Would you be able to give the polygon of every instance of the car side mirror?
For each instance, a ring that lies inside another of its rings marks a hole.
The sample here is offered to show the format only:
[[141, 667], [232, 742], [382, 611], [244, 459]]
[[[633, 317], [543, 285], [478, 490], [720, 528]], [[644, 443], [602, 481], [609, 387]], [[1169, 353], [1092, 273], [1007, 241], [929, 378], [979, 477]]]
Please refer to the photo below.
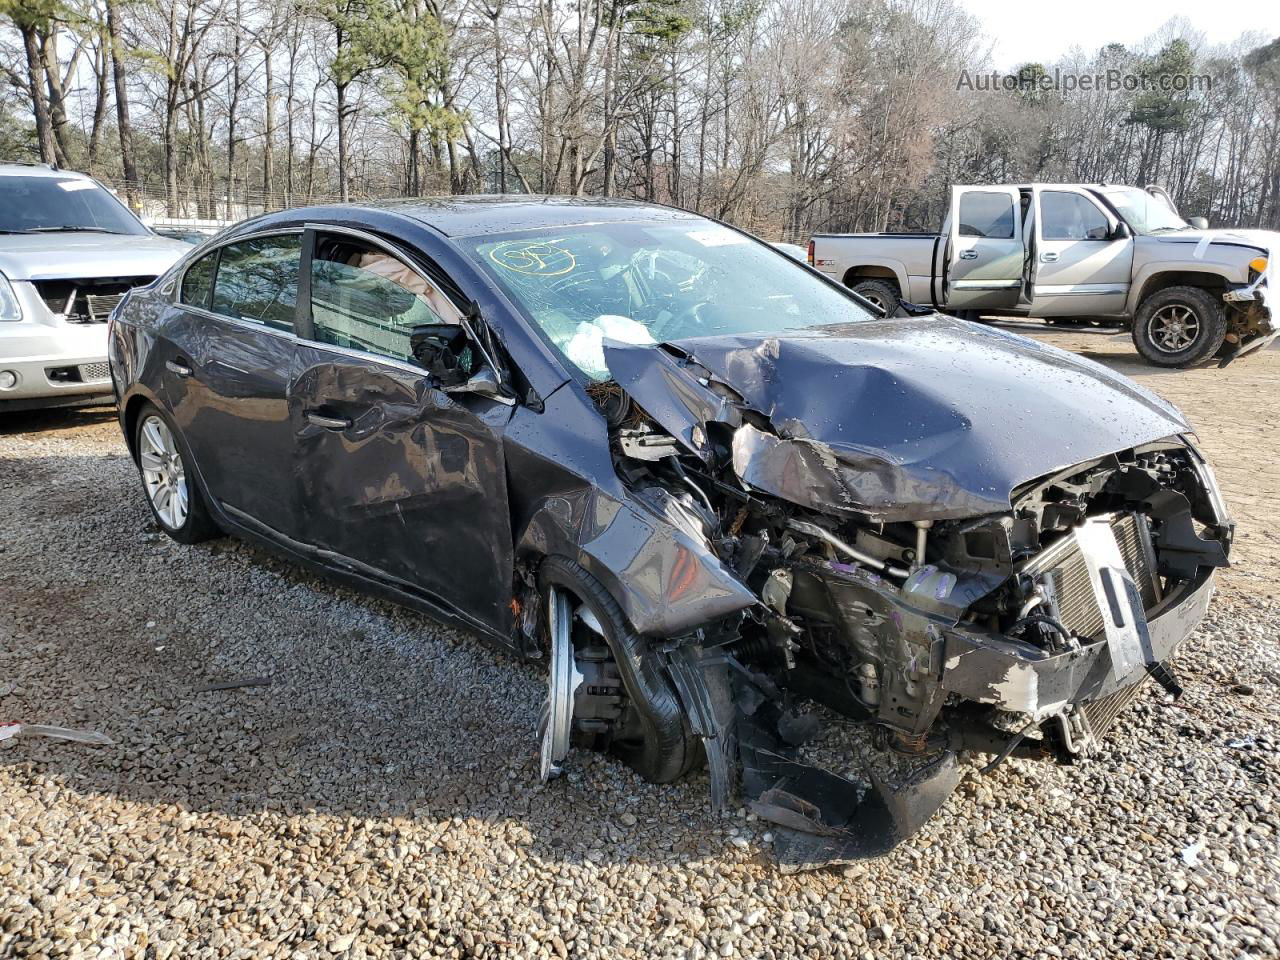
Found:
[[465, 329], [460, 326], [448, 325], [423, 325], [414, 328], [410, 335], [410, 350], [417, 363], [425, 369], [443, 389], [459, 386], [470, 379], [475, 361]]
[[486, 397], [507, 405], [514, 405], [515, 400], [500, 382], [492, 367], [485, 365], [464, 382], [456, 385], [443, 387], [444, 391], [449, 394], [472, 394]]
[[1203, 217], [1193, 217], [1188, 219], [1188, 224], [1193, 228], [1199, 230], [1204, 230], [1210, 228], [1207, 219]]
[[1133, 235], [1131, 229], [1127, 223], [1120, 221], [1111, 232], [1110, 239], [1117, 240], [1130, 239]]

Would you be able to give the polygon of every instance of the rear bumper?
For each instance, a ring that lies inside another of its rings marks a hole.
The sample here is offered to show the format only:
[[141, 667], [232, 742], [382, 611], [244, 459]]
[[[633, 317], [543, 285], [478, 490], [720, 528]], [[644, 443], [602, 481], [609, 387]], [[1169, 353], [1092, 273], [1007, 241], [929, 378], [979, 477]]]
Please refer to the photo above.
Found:
[[1148, 617], [1150, 649], [1143, 652], [1146, 662], [1119, 676], [1115, 673], [1108, 643], [1099, 641], [1073, 651], [1051, 654], [1033, 645], [987, 632], [957, 629], [945, 632], [941, 687], [964, 698], [1042, 719], [1062, 713], [1069, 706], [1097, 701], [1144, 682], [1148, 665], [1168, 662], [1204, 616], [1213, 592], [1213, 571], [1207, 568], [1202, 575], [1162, 602]]

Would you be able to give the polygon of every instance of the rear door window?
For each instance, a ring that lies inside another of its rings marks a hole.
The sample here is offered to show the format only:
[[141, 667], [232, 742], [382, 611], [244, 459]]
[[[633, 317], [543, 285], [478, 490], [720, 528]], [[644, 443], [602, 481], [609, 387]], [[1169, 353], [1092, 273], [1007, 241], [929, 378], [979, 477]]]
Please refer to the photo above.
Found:
[[410, 338], [415, 327], [459, 323], [463, 315], [435, 282], [387, 251], [364, 240], [345, 235], [319, 233], [316, 238], [311, 271], [311, 306], [315, 340], [320, 342], [413, 363]]
[[276, 329], [292, 331], [296, 305], [301, 253], [301, 234], [286, 234], [249, 239], [222, 247], [213, 293], [211, 310], [232, 318], [257, 322]]
[[1008, 194], [982, 191], [967, 191], [961, 194], [959, 205], [959, 236], [998, 239], [1012, 239], [1014, 235], [1014, 210], [1012, 198]]

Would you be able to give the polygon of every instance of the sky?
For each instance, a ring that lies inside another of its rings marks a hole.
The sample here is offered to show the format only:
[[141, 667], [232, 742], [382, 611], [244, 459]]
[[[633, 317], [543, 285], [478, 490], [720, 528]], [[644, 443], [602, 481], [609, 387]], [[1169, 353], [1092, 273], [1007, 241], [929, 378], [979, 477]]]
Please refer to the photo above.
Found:
[[959, 0], [960, 4], [983, 23], [987, 36], [994, 42], [993, 65], [998, 69], [1009, 69], [1027, 61], [1050, 62], [1067, 53], [1074, 45], [1090, 51], [1112, 41], [1131, 45], [1139, 43], [1172, 17], [1183, 17], [1204, 34], [1209, 45], [1230, 42], [1246, 31], [1257, 31], [1271, 38], [1280, 36], [1280, 4], [1273, 0], [1161, 0], [1157, 3], [1130, 3], [1120, 0], [1073, 0], [1057, 5], [1028, 4], [1023, 0]]

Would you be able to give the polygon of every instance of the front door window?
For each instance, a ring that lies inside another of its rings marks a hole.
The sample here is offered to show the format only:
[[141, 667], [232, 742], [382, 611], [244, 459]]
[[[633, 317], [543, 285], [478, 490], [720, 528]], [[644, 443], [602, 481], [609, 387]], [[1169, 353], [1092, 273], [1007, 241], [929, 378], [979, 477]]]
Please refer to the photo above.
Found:
[[311, 305], [315, 339], [320, 342], [412, 363], [410, 337], [415, 329], [423, 326], [459, 324], [463, 315], [434, 282], [385, 251], [357, 238], [318, 234], [311, 272]]

